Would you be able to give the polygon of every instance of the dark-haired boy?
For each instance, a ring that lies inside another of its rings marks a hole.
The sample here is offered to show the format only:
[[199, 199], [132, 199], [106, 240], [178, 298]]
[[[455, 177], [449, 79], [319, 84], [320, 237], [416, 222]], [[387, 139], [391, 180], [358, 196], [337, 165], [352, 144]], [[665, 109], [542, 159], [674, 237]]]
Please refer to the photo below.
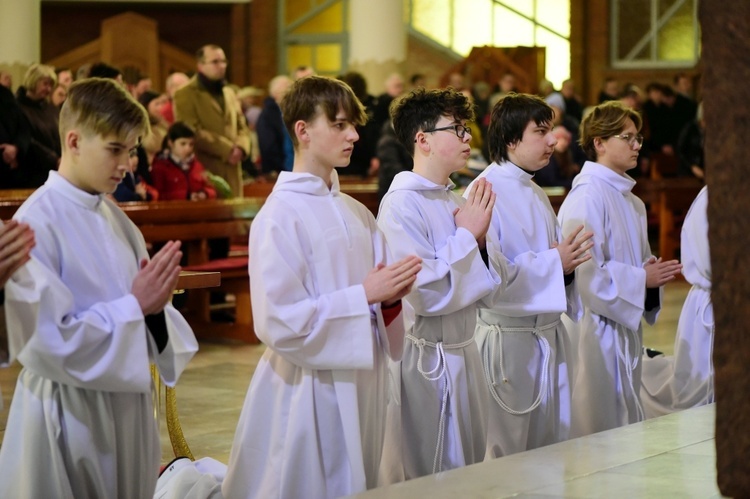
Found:
[[397, 100], [391, 107], [393, 126], [399, 140], [414, 157], [414, 169], [397, 174], [382, 201], [378, 221], [395, 256], [415, 254], [422, 258], [423, 266], [413, 290], [405, 299], [415, 312], [415, 322], [407, 338], [400, 370], [402, 434], [389, 452], [394, 461], [403, 460], [404, 477], [409, 479], [483, 461], [485, 452], [488, 393], [481, 388], [483, 377], [480, 357], [474, 341], [477, 302], [488, 297], [500, 287], [501, 275], [487, 258], [487, 254], [500, 256], [499, 250], [485, 239], [495, 199], [488, 182], [478, 182], [465, 203], [453, 190], [450, 174], [464, 167], [471, 153], [469, 142], [472, 137], [466, 123], [473, 118], [473, 107], [466, 96], [452, 89], [429, 91], [419, 88]]
[[571, 371], [568, 359], [570, 347], [566, 330], [560, 319], [563, 312], [577, 319], [580, 312], [580, 300], [573, 280], [575, 268], [591, 257], [585, 252], [590, 246], [591, 233], [580, 235], [582, 225], [564, 239], [547, 195], [532, 180], [536, 172], [547, 166], [557, 141], [552, 132], [554, 110], [538, 96], [512, 93], [503, 96], [491, 111], [488, 135], [489, 149], [493, 163], [484, 170], [475, 182], [483, 179], [490, 183], [497, 197], [490, 230], [498, 238], [504, 256], [512, 262], [505, 290], [494, 307], [479, 309], [476, 339], [484, 362], [485, 382], [493, 399], [489, 410], [487, 455], [492, 458], [512, 454], [568, 439], [570, 426]]
[[249, 248], [251, 294], [256, 335], [268, 346], [253, 375], [232, 446], [228, 471], [222, 490], [225, 498], [323, 498], [349, 495], [377, 486], [385, 433], [388, 381], [387, 358], [400, 358], [404, 334], [400, 299], [410, 290], [421, 263], [414, 255], [388, 265], [388, 249], [372, 215], [363, 205], [340, 191], [336, 168], [347, 164], [358, 136], [354, 126], [365, 121], [364, 109], [345, 82], [310, 75], [295, 82], [282, 102], [284, 121], [296, 149], [293, 172], [281, 172], [272, 192], [251, 225]]
[[19, 375], [0, 454], [0, 497], [100, 497], [141, 498], [153, 496], [160, 462], [159, 426], [155, 417], [154, 390], [150, 364], [155, 363], [164, 382], [172, 386], [198, 347], [189, 325], [169, 303], [179, 275], [180, 243], [170, 242], [149, 261], [143, 237], [126, 215], [105, 195], [115, 190], [128, 168], [128, 160], [140, 138], [148, 132], [148, 118], [142, 107], [114, 81], [93, 78], [72, 84], [60, 115], [60, 133], [63, 150], [59, 171], [51, 171], [47, 182], [30, 196], [13, 217], [32, 226], [36, 239], [32, 260], [6, 284], [6, 310], [12, 358], [17, 358], [23, 367]]

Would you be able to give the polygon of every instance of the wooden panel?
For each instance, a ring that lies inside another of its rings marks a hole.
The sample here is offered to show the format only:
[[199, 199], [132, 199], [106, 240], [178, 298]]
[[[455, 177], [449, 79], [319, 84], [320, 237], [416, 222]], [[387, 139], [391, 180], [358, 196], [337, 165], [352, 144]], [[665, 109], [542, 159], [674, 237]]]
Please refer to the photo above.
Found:
[[137, 68], [142, 75], [159, 75], [159, 69], [159, 39], [157, 22], [144, 16], [129, 12], [106, 19], [102, 22], [101, 41], [101, 57], [103, 61], [117, 64], [121, 70], [127, 67]]

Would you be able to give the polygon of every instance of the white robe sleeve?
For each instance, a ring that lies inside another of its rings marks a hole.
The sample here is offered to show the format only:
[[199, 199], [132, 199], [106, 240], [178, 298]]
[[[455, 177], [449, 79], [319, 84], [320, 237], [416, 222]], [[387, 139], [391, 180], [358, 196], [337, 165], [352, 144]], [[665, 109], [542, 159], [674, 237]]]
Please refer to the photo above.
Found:
[[167, 330], [169, 339], [163, 351], [159, 352], [150, 333], [148, 335], [151, 355], [158, 368], [162, 382], [168, 386], [173, 387], [176, 383], [189, 362], [198, 350], [198, 345], [190, 326], [180, 312], [173, 307], [170, 302], [164, 309]]
[[607, 234], [623, 228], [605, 226], [604, 211], [601, 202], [589, 196], [584, 195], [568, 201], [566, 208], [566, 218], [561, 222], [564, 235], [575, 229], [580, 225], [584, 225], [584, 231], [593, 231], [593, 246], [590, 250], [592, 258], [578, 267], [576, 271], [576, 282], [582, 299], [593, 312], [600, 316], [608, 318], [633, 330], [637, 330], [644, 312], [646, 287], [646, 273], [643, 268], [612, 260], [609, 256]]
[[101, 302], [86, 310], [74, 313], [72, 292], [51, 270], [36, 260], [32, 260], [15, 274], [6, 286], [6, 309], [11, 355], [28, 368], [47, 378], [82, 388], [105, 391], [148, 392], [151, 386], [148, 349], [150, 339], [140, 307], [134, 296], [129, 294], [111, 302]]
[[[584, 308], [578, 288], [578, 278], [576, 276], [571, 283], [565, 286], [566, 306], [566, 314], [572, 321], [577, 322], [583, 317]], [[558, 225], [557, 232], [557, 238], [558, 242], [561, 241], [564, 236], [560, 227]]]
[[422, 268], [408, 299], [416, 314], [422, 316], [439, 316], [451, 314], [475, 303], [493, 291], [501, 280], [489, 270], [482, 259], [478, 245], [472, 234], [464, 228], [457, 228], [454, 235], [449, 236], [442, 247], [436, 248], [427, 236], [428, 229], [423, 223], [423, 216], [405, 203], [380, 215], [379, 225], [386, 235], [390, 247], [396, 260], [415, 253], [422, 259]]
[[[371, 307], [377, 318], [378, 332], [379, 338], [384, 350], [392, 360], [396, 361], [400, 360], [403, 353], [404, 336], [406, 331], [405, 320], [405, 309], [406, 303], [403, 299], [401, 311], [386, 327], [383, 317], [382, 310], [382, 304], [376, 304]], [[391, 254], [387, 246], [385, 237], [377, 226], [373, 217], [368, 212], [367, 217], [368, 225], [373, 235], [373, 246], [376, 264], [381, 263], [388, 265], [397, 262]]]
[[501, 314], [516, 317], [522, 317], [554, 312], [562, 312], [566, 310], [566, 292], [559, 252], [555, 249], [537, 253], [530, 251], [520, 254], [507, 265], [505, 285], [499, 289], [491, 308]]
[[374, 347], [371, 311], [362, 284], [357, 284], [330, 292], [318, 294], [311, 279], [326, 279], [311, 268], [301, 249], [297, 234], [289, 233], [272, 218], [254, 220], [251, 230], [249, 249], [249, 262], [251, 295], [256, 333], [261, 340], [288, 361], [307, 369], [372, 369], [374, 364]]

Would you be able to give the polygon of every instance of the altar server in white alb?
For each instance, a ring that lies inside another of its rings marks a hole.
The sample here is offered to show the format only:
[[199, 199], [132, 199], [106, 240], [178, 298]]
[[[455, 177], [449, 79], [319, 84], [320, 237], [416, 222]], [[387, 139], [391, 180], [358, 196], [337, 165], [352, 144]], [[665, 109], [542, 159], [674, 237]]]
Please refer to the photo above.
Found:
[[591, 233], [582, 233], [583, 225], [573, 229], [567, 237], [563, 237], [554, 211], [545, 192], [533, 182], [534, 173], [547, 166], [557, 140], [552, 133], [553, 109], [538, 96], [510, 93], [502, 98], [492, 109], [488, 134], [489, 150], [493, 161], [468, 188], [481, 179], [488, 181], [497, 197], [490, 229], [498, 238], [504, 256], [512, 262], [505, 290], [493, 308], [480, 308], [475, 338], [482, 356], [487, 387], [492, 398], [489, 411], [487, 455], [492, 458], [511, 454], [566, 440], [570, 436], [572, 368], [569, 337], [560, 318], [564, 312], [577, 321], [583, 311], [574, 280], [576, 267], [589, 259]]
[[129, 169], [129, 157], [149, 128], [146, 111], [114, 81], [93, 78], [73, 84], [60, 114], [60, 132], [63, 151], [58, 171], [50, 172], [47, 182], [29, 197], [13, 217], [33, 227], [36, 239], [31, 261], [15, 273], [6, 286], [6, 309], [11, 355], [22, 364], [0, 453], [0, 497], [90, 498], [99, 497], [141, 498], [153, 496], [160, 463], [159, 427], [154, 408], [155, 391], [149, 363], [155, 363], [164, 382], [172, 386], [198, 347], [189, 325], [169, 303], [179, 275], [180, 245], [171, 241], [149, 261], [142, 235], [122, 211], [108, 198]]
[[237, 429], [222, 490], [226, 498], [333, 498], [352, 494], [377, 486], [383, 446], [389, 384], [387, 359], [400, 359], [404, 332], [400, 298], [409, 291], [420, 268], [420, 260], [412, 255], [390, 264], [384, 237], [379, 233], [373, 215], [360, 203], [341, 192], [335, 167], [347, 166], [358, 135], [354, 127], [365, 122], [365, 110], [346, 83], [312, 75], [295, 82], [282, 102], [282, 113], [296, 151], [293, 172], [281, 172], [273, 190], [253, 222], [249, 241], [250, 281], [256, 334], [268, 346], [253, 375]]
[[564, 233], [569, 233], [581, 225], [593, 233], [592, 259], [576, 268], [576, 281], [584, 306], [584, 316], [576, 325], [567, 324], [570, 335], [577, 337], [578, 347], [574, 378], [572, 436], [581, 436], [641, 421], [644, 417], [640, 396], [642, 335], [641, 319], [645, 318], [649, 324], [655, 323], [661, 304], [662, 286], [681, 272], [681, 265], [677, 260], [663, 261], [652, 256], [647, 237], [645, 205], [631, 191], [636, 182], [626, 172], [636, 166], [643, 138], [640, 134], [641, 118], [637, 112], [617, 102], [607, 102], [596, 107], [584, 119], [581, 125], [581, 144], [590, 160], [585, 163], [560, 209], [559, 218]]
[[[470, 155], [470, 132], [465, 123], [473, 118], [472, 105], [464, 95], [451, 89], [435, 90], [416, 89], [391, 106], [392, 123], [398, 139], [414, 157], [414, 170], [398, 173], [381, 203], [378, 221], [396, 258], [415, 253], [422, 258], [423, 266], [413, 290], [405, 299], [415, 312], [415, 322], [407, 337], [400, 371], [402, 435], [397, 439], [400, 444], [388, 449], [388, 455], [403, 460], [405, 478], [409, 479], [483, 461], [485, 452], [489, 394], [483, 387], [482, 365], [474, 340], [477, 304], [480, 300], [489, 299], [502, 287], [504, 268], [501, 256], [496, 244], [486, 238], [496, 197], [485, 180], [476, 183], [465, 202], [453, 189], [450, 174], [464, 167]], [[399, 431], [395, 425], [388, 430]]]
[[714, 339], [714, 320], [711, 299], [711, 268], [709, 247], [707, 214], [708, 196], [707, 188], [703, 187], [693, 203], [684, 221], [681, 233], [681, 257], [684, 277], [692, 286], [683, 305], [678, 324], [674, 347], [674, 356], [659, 356], [652, 358], [643, 357], [643, 385], [641, 391], [646, 417], [654, 417], [715, 402], [712, 354]]

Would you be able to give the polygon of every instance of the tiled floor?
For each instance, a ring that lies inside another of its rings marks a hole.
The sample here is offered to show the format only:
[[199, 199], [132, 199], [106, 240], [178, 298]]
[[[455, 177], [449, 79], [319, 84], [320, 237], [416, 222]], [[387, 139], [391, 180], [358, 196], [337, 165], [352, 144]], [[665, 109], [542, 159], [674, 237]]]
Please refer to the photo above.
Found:
[[[523, 497], [567, 496], [577, 497], [710, 497], [716, 494], [713, 457], [713, 412], [706, 408], [692, 420], [685, 414], [650, 422], [620, 430], [623, 442], [611, 446], [605, 433], [535, 451], [532, 461], [525, 462], [521, 456], [504, 457], [502, 476], [514, 478], [511, 482], [494, 483], [500, 471], [471, 467], [465, 469], [458, 479], [460, 489], [451, 488], [450, 472], [428, 479], [418, 496], [451, 497], [501, 497], [523, 493]], [[212, 457], [224, 463], [228, 461], [235, 428], [251, 375], [265, 347], [255, 346], [201, 343], [201, 349], [183, 374], [177, 389], [178, 408], [183, 429], [195, 458]], [[657, 325], [645, 328], [644, 343], [648, 346], [672, 354], [677, 320], [689, 286], [682, 282], [667, 285], [662, 314]], [[19, 366], [0, 369], [0, 387], [6, 405], [0, 413], [0, 439], [4, 433], [8, 408]], [[172, 460], [171, 447], [163, 424], [162, 439], [163, 461]], [[686, 476], [684, 480], [658, 470], [668, 468], [677, 469]], [[477, 489], [466, 489], [483, 476], [487, 477], [484, 487], [477, 483]], [[414, 491], [408, 487], [409, 493], [392, 497], [413, 497]], [[401, 489], [394, 489], [393, 494], [401, 494]], [[523, 488], [530, 483], [534, 488]]]

